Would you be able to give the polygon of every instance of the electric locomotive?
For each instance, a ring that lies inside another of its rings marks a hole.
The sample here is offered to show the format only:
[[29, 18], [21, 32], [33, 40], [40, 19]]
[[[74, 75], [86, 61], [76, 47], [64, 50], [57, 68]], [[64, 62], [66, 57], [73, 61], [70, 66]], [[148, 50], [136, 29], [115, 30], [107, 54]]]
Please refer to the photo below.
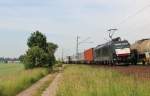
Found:
[[121, 38], [119, 37], [117, 38], [111, 40], [111, 41], [104, 44], [98, 46], [94, 48], [94, 62], [98, 64], [115, 64], [113, 65], [122, 64], [129, 64], [131, 60], [131, 54], [130, 45], [128, 41], [126, 40], [121, 40]]

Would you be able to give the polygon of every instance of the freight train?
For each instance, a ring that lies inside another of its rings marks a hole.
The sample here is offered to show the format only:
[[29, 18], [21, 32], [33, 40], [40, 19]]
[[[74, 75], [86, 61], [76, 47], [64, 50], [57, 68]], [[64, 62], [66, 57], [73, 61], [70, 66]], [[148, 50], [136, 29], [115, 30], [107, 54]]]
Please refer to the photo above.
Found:
[[141, 39], [143, 40], [138, 40], [138, 41], [131, 45], [131, 49], [132, 53], [134, 55], [133, 57], [132, 55], [133, 59], [135, 65], [138, 63], [142, 63], [143, 65], [148, 64], [146, 65], [150, 64], [150, 39]]
[[122, 40], [120, 39], [122, 38], [118, 37], [111, 40], [111, 41], [101, 45], [99, 45], [93, 48], [88, 49], [83, 52], [76, 55], [70, 56], [67, 57], [66, 62], [66, 63], [71, 64], [69, 63], [74, 63], [81, 64], [79, 63], [88, 64], [101, 64], [114, 65], [123, 64], [127, 64], [131, 63], [132, 59], [131, 61], [131, 54], [130, 45], [128, 41], [126, 40]]

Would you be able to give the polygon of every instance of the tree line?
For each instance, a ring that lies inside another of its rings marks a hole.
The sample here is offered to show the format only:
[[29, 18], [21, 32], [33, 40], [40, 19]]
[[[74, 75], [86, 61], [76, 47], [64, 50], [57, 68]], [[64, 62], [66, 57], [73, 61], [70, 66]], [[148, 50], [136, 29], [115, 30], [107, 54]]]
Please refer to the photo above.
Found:
[[4, 57], [0, 57], [0, 63], [8, 63], [8, 61], [13, 61], [11, 62], [19, 61], [19, 58], [14, 58]]
[[38, 31], [31, 33], [31, 35], [28, 39], [27, 41], [28, 49], [25, 54], [20, 56], [20, 61], [24, 63], [22, 64], [24, 64], [26, 69], [29, 69], [37, 67], [47, 67], [52, 68], [52, 67], [56, 62], [55, 55], [54, 55], [58, 47], [57, 44], [55, 44], [51, 42], [47, 42], [47, 39], [45, 35]]

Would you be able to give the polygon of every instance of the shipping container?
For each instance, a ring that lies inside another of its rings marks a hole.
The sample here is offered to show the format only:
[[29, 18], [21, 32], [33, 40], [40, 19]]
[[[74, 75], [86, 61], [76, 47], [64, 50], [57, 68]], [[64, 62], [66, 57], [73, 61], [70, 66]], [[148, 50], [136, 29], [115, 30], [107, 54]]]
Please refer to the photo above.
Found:
[[71, 59], [72, 63], [76, 63], [77, 61], [77, 56], [75, 55], [71, 56], [70, 57], [70, 61]]
[[79, 61], [83, 62], [84, 60], [84, 53], [78, 53], [78, 61]]
[[91, 48], [89, 49], [84, 51], [84, 55], [85, 63], [92, 63], [94, 60], [94, 55], [93, 48]]

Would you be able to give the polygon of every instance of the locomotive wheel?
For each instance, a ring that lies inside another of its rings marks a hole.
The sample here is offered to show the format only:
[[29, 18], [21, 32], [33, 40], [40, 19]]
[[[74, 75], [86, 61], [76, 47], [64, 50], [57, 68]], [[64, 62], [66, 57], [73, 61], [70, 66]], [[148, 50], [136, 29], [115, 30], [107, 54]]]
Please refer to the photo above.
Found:
[[117, 64], [116, 65], [117, 61], [112, 61], [112, 65], [111, 63], [112, 66], [116, 66]]
[[145, 65], [145, 61], [142, 61], [142, 64]]

